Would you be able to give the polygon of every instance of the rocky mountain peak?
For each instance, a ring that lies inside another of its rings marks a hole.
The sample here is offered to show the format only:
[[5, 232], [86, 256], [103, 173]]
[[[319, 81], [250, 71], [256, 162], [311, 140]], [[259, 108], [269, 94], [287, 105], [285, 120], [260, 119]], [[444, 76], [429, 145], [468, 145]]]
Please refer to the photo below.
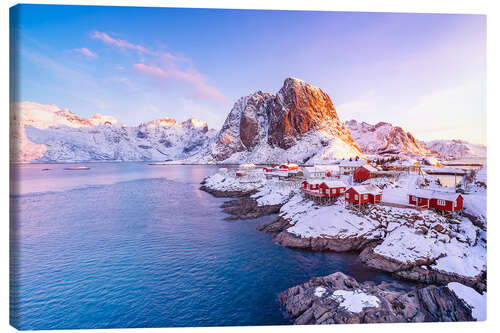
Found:
[[208, 132], [208, 125], [206, 122], [196, 118], [188, 118], [186, 121], [182, 122], [182, 126], [189, 129], [201, 129], [204, 133]]
[[225, 160], [233, 154], [239, 152], [253, 152], [256, 147], [279, 148], [285, 150], [292, 148], [307, 135], [321, 134], [322, 138], [316, 137], [323, 147], [327, 147], [333, 139], [337, 140], [336, 145], [345, 145], [350, 147], [341, 151], [356, 156], [361, 154], [348, 131], [338, 117], [330, 97], [319, 88], [295, 78], [286, 78], [282, 87], [276, 94], [259, 91], [250, 95], [240, 98], [234, 105], [217, 137], [217, 141], [212, 153], [216, 160], [220, 161]]

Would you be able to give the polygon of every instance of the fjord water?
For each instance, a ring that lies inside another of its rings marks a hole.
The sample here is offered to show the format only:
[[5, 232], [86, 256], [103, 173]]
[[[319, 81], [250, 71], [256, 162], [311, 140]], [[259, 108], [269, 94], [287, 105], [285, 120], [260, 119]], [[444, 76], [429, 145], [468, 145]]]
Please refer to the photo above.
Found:
[[226, 221], [220, 206], [226, 199], [216, 198], [198, 189], [200, 181], [217, 170], [216, 166], [154, 166], [143, 163], [90, 163], [88, 171], [71, 171], [63, 169], [75, 165], [12, 165], [11, 202], [11, 324], [20, 329], [49, 329], [96, 328], [290, 324], [291, 320], [280, 307], [277, 294], [292, 286], [302, 283], [313, 277], [340, 271], [350, 274], [359, 280], [391, 280], [390, 276], [363, 268], [354, 254], [318, 253], [288, 249], [274, 243], [271, 236], [256, 230], [256, 226], [273, 218], [269, 216], [254, 220]]

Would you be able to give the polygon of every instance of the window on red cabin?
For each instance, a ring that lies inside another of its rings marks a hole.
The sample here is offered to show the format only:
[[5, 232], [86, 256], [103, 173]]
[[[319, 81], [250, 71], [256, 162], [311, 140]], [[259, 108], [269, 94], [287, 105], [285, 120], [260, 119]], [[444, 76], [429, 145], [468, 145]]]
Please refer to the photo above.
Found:
[[437, 200], [437, 205], [441, 206], [445, 206], [445, 201], [440, 199]]
[[363, 200], [367, 200], [368, 199], [368, 195], [366, 194], [363, 195]]
[[346, 193], [346, 198], [349, 199], [350, 197], [350, 195], [347, 191]]
[[355, 201], [356, 200], [358, 200], [358, 196], [356, 193], [354, 196]]

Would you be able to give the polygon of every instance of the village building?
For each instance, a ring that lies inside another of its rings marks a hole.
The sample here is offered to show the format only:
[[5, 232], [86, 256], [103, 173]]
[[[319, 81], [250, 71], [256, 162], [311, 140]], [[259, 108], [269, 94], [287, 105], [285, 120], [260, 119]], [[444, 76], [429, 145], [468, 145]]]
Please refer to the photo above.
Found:
[[237, 178], [241, 178], [240, 182], [245, 183], [249, 183], [260, 182], [263, 178], [263, 170], [259, 168], [256, 167], [255, 164], [248, 163], [246, 164], [242, 164], [240, 165], [238, 170], [236, 170], [235, 175]]
[[415, 172], [420, 173], [421, 171], [421, 166], [420, 166], [418, 161], [413, 159], [409, 159], [411, 160], [400, 160], [394, 161], [388, 164], [387, 168], [392, 170], [406, 172]]
[[375, 204], [381, 202], [382, 197], [382, 193], [381, 189], [376, 186], [372, 184], [367, 185], [363, 185], [353, 186], [348, 189], [345, 193], [345, 200], [351, 204], [355, 204], [359, 205], [364, 204], [370, 204], [368, 203]]
[[330, 203], [334, 201], [338, 197], [344, 194], [347, 186], [344, 182], [336, 180], [327, 180], [313, 179], [309, 179], [302, 182], [301, 191], [304, 193], [305, 197], [321, 203]]
[[265, 168], [263, 169], [266, 179], [271, 179], [276, 178], [280, 180], [284, 180], [291, 181], [296, 180], [302, 177], [303, 175], [302, 170], [298, 168], [293, 168], [289, 169], [281, 168], [277, 169], [271, 168]]
[[304, 167], [303, 170], [304, 177], [308, 179], [313, 178], [323, 178], [338, 177], [339, 173], [339, 165], [317, 165], [319, 166]]
[[367, 162], [366, 160], [351, 161], [347, 160], [342, 160], [339, 164], [339, 173], [342, 175], [349, 174], [353, 173], [356, 169], [368, 163]]
[[278, 166], [280, 167], [278, 169], [281, 171], [285, 171], [298, 170], [299, 168], [299, 166], [297, 164], [293, 163], [284, 163]]
[[463, 198], [460, 193], [440, 191], [433, 190], [427, 189], [415, 189], [410, 191], [408, 195], [409, 204], [417, 207], [424, 208], [433, 209], [441, 211], [454, 212], [460, 212], [463, 208]]
[[379, 170], [372, 166], [367, 164], [368, 165], [363, 165], [354, 170], [353, 175], [353, 179], [358, 182], [362, 182], [371, 178], [376, 177], [380, 170]]

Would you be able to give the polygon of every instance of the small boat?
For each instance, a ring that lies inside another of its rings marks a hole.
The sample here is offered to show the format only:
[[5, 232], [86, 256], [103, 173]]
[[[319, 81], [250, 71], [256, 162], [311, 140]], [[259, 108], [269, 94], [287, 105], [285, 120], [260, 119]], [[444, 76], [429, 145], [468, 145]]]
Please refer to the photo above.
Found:
[[45, 169], [41, 169], [41, 171], [48, 171], [52, 169], [49, 168], [43, 168]]
[[64, 170], [89, 170], [90, 168], [85, 166], [81, 166], [79, 167], [72, 167], [64, 168]]

